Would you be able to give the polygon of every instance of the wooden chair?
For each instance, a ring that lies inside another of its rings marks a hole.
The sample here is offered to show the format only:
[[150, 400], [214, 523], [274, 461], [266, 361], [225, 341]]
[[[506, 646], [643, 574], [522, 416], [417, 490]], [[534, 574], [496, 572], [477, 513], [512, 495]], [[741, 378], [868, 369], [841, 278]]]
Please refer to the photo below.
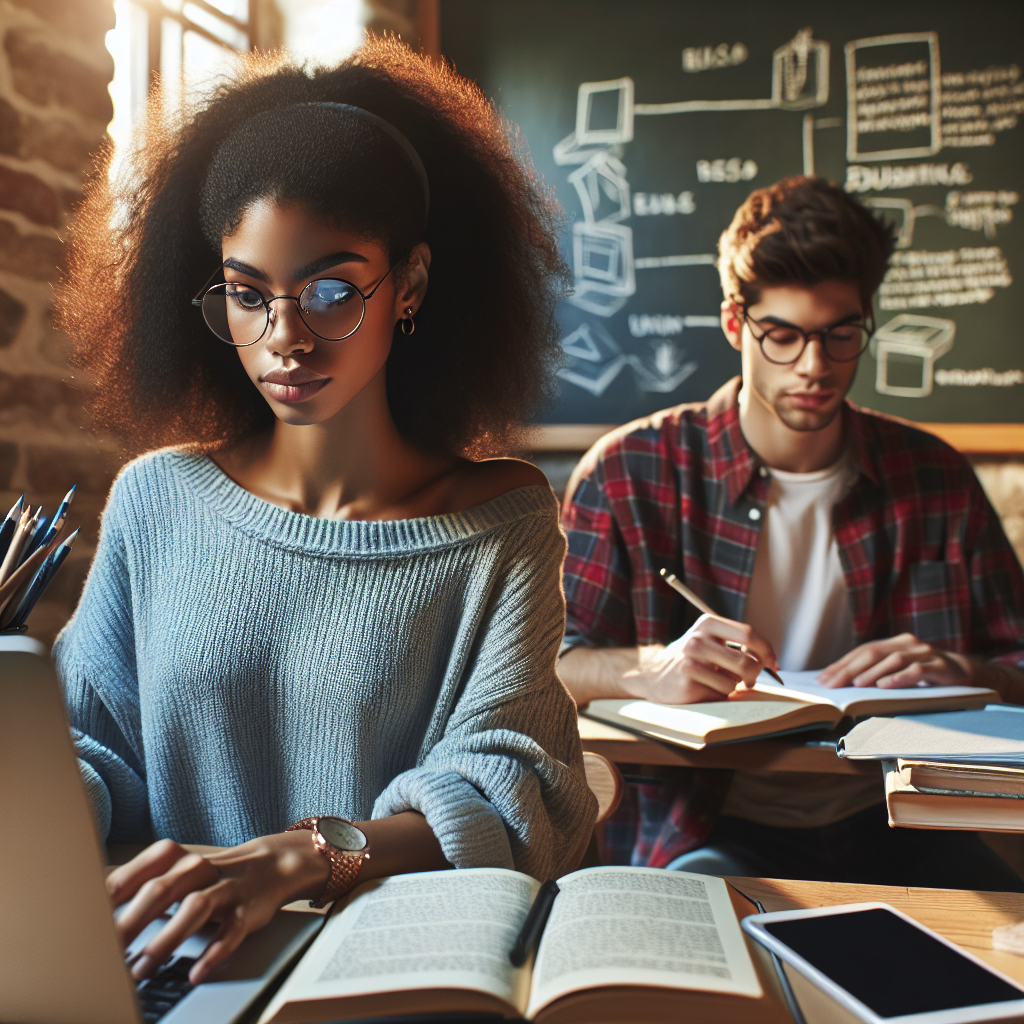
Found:
[[583, 755], [586, 778], [588, 786], [598, 800], [598, 814], [595, 822], [599, 824], [605, 820], [619, 807], [624, 791], [624, 782], [623, 777], [617, 766], [602, 755], [585, 751]]

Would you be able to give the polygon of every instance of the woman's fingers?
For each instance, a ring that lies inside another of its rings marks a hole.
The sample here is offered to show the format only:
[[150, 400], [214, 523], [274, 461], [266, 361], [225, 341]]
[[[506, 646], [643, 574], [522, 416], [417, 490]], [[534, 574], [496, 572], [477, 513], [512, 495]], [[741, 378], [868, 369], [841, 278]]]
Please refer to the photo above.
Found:
[[189, 974], [189, 980], [194, 985], [200, 984], [219, 968], [238, 947], [251, 929], [242, 907], [236, 907], [232, 916], [222, 924], [214, 939], [200, 958], [193, 966]]
[[128, 945], [146, 925], [155, 919], [174, 903], [185, 898], [191, 892], [205, 888], [217, 881], [220, 872], [200, 854], [186, 853], [165, 873], [155, 878], [151, 878], [142, 885], [135, 896], [116, 921], [116, 928], [124, 946]]
[[167, 960], [178, 946], [210, 920], [216, 910], [228, 900], [223, 890], [224, 886], [216, 886], [212, 888], [191, 892], [182, 899], [180, 907], [170, 920], [146, 946], [132, 967], [132, 975], [135, 980], [140, 980], [151, 975], [163, 963]]
[[187, 852], [182, 846], [166, 838], [152, 844], [126, 864], [116, 868], [107, 876], [106, 885], [109, 898], [115, 908], [133, 897], [144, 883], [165, 873], [182, 857], [186, 856]]

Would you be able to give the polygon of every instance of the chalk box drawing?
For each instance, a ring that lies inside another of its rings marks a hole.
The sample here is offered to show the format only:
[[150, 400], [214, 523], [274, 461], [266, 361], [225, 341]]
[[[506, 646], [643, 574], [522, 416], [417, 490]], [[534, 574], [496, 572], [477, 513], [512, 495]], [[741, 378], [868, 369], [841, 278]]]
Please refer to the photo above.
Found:
[[[935, 361], [952, 348], [957, 324], [952, 320], [912, 314], [901, 313], [877, 330], [871, 340], [871, 348], [876, 360], [876, 390], [881, 394], [898, 397], [921, 398], [930, 395], [933, 389]], [[900, 385], [890, 382], [890, 359], [894, 356], [920, 365], [921, 384]]]

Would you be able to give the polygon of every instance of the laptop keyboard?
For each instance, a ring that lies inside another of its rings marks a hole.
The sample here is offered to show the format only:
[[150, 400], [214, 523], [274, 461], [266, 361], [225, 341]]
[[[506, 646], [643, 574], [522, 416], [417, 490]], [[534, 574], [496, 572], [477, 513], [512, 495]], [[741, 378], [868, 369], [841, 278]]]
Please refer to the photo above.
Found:
[[194, 958], [178, 957], [163, 967], [152, 977], [141, 983], [137, 988], [137, 994], [141, 1005], [144, 1024], [155, 1024], [183, 998], [192, 991], [193, 986], [188, 982], [188, 973], [195, 962]]

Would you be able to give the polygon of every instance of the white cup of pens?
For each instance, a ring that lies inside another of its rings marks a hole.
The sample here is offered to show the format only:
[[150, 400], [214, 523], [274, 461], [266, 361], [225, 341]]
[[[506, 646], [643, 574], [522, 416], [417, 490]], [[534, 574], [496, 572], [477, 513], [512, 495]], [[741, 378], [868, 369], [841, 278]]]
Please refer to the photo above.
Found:
[[47, 522], [43, 507], [39, 506], [34, 513], [21, 496], [0, 525], [0, 634], [26, 632], [29, 615], [67, 557], [79, 532], [77, 528], [62, 544], [60, 538], [66, 522], [68, 509], [75, 490], [73, 486], [61, 503], [52, 519]]

